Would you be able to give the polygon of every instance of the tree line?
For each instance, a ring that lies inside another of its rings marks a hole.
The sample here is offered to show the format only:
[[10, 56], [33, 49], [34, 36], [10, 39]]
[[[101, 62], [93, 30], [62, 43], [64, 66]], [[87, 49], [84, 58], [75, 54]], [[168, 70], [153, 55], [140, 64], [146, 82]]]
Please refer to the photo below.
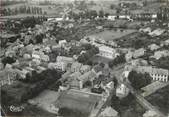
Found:
[[43, 13], [43, 12], [42, 8], [38, 7], [23, 6], [18, 7], [17, 9], [17, 7], [13, 9], [11, 8], [5, 8], [1, 10], [1, 14], [4, 16], [12, 15], [23, 14], [40, 14], [38, 15], [46, 14], [46, 12]]
[[4, 0], [6, 1], [2, 0], [1, 1], [1, 5], [4, 6], [17, 4], [24, 3], [28, 2], [26, 0], [22, 0], [18, 1], [19, 0], [15, 1], [17, 0]]
[[75, 20], [84, 19], [95, 19], [98, 15], [100, 18], [107, 17], [108, 17], [109, 13], [106, 13], [102, 10], [101, 9], [98, 13], [96, 10], [86, 10], [88, 11], [83, 11], [78, 13], [72, 12], [74, 11], [69, 12], [69, 16], [70, 18]]

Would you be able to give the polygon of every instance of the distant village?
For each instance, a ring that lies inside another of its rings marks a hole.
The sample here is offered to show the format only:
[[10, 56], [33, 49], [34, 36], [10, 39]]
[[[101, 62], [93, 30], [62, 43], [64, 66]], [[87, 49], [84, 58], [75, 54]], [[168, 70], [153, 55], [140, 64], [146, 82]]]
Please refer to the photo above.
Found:
[[[31, 112], [33, 117], [39, 114], [36, 112], [53, 117], [55, 116], [72, 117], [167, 117], [169, 113], [169, 98], [167, 87], [169, 87], [169, 31], [168, 12], [167, 8], [161, 7], [158, 12], [126, 13], [125, 10], [127, 10], [132, 6], [122, 1], [120, 5], [121, 10], [115, 14], [95, 13], [90, 12], [89, 16], [80, 13], [75, 15], [69, 14], [70, 12], [59, 17], [45, 17], [47, 16], [30, 17], [26, 19], [14, 19], [1, 22], [2, 31], [0, 37], [0, 75], [1, 97], [1, 110], [3, 116], [28, 116]], [[156, 100], [152, 95], [160, 91], [164, 93], [163, 97], [164, 105], [154, 106], [155, 102], [150, 100]], [[164, 89], [167, 91], [162, 91]]]

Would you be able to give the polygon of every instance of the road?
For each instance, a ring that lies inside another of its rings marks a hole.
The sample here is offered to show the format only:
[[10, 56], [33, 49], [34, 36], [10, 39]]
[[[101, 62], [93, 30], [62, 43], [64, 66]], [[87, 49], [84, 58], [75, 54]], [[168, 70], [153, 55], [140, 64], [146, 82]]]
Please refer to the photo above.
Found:
[[125, 64], [124, 64], [122, 65], [121, 65], [117, 67], [112, 70], [111, 74], [116, 77], [116, 78], [120, 84], [123, 84], [127, 86], [132, 94], [136, 97], [137, 102], [141, 105], [147, 110], [155, 110], [153, 111], [157, 112], [158, 115], [160, 115], [160, 117], [167, 117], [162, 113], [155, 107], [142, 96], [141, 93], [140, 93], [133, 88], [130, 83], [122, 81], [121, 78], [122, 80], [121, 76], [122, 78], [122, 74], [124, 70]]

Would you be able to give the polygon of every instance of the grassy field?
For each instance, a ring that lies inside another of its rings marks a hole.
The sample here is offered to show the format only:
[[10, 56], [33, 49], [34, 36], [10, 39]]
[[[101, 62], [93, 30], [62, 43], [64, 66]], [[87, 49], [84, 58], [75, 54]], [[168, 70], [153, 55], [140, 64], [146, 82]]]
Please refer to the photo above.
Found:
[[108, 41], [123, 37], [132, 33], [137, 32], [134, 30], [128, 29], [121, 31], [121, 29], [116, 29], [118, 30], [106, 30], [102, 32], [91, 35], [92, 36], [97, 37], [95, 38], [100, 38], [105, 40]]
[[52, 110], [50, 108], [51, 104], [55, 104], [54, 103], [57, 99], [59, 95], [58, 92], [53, 91], [49, 90], [46, 90], [44, 91], [38, 96], [28, 101], [30, 104], [35, 105], [41, 108], [42, 109], [47, 110], [45, 111], [51, 112]]
[[165, 87], [159, 90], [155, 93], [147, 97], [147, 100], [151, 102], [149, 103], [151, 103], [155, 106], [162, 112], [167, 115], [168, 112], [169, 114], [169, 86], [168, 86], [166, 87]]

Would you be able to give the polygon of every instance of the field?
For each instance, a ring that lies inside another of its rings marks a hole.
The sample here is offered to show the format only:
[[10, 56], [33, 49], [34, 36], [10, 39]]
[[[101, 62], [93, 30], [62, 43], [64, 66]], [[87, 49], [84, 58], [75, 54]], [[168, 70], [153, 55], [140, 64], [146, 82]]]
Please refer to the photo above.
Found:
[[[62, 13], [64, 8], [63, 5], [58, 6], [50, 5], [42, 5], [28, 4], [30, 3], [25, 4], [21, 3], [23, 4], [16, 4], [3, 7], [2, 6], [2, 10], [4, 8], [8, 9], [9, 8], [13, 10], [16, 8], [18, 8], [22, 6], [31, 7], [37, 7], [42, 8], [42, 12], [44, 13], [45, 12], [48, 14], [46, 15], [51, 17], [52, 16], [56, 16], [60, 15], [61, 11]], [[2, 20], [4, 17], [4, 19], [7, 18], [11, 18], [19, 17], [23, 18], [21, 17], [34, 16], [38, 16], [35, 14], [36, 15], [32, 14], [20, 14], [16, 15], [6, 16], [1, 16]], [[20, 15], [22, 16], [19, 16]]]
[[124, 30], [122, 29], [118, 29], [116, 30], [106, 30], [102, 32], [91, 35], [93, 37], [100, 38], [105, 40], [108, 41], [123, 37], [132, 33], [137, 32], [134, 30], [128, 29]]
[[53, 91], [49, 90], [46, 90], [44, 91], [38, 96], [28, 101], [30, 104], [35, 105], [40, 108], [49, 112], [53, 112], [51, 109], [51, 104], [53, 104], [57, 99], [59, 95], [58, 92]]
[[169, 86], [165, 87], [159, 90], [153, 94], [147, 97], [146, 97], [148, 101], [158, 108], [159, 110], [165, 114], [169, 113]]

